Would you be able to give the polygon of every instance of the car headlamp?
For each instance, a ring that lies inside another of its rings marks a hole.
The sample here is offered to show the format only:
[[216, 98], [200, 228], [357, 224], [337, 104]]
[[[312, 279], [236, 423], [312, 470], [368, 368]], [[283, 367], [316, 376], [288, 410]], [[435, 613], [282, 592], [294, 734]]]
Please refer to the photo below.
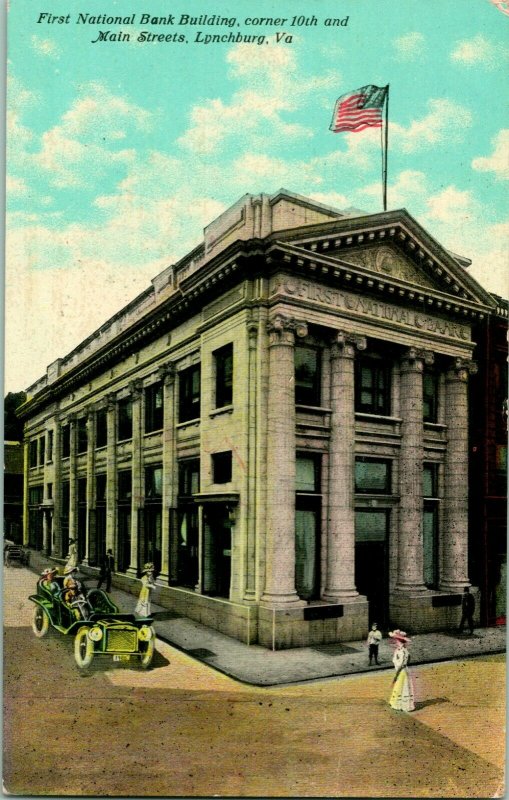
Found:
[[88, 635], [89, 637], [92, 641], [97, 642], [101, 640], [103, 636], [103, 631], [98, 627], [93, 627], [89, 630]]
[[149, 641], [152, 637], [152, 631], [150, 627], [145, 625], [139, 629], [139, 639], [142, 641]]

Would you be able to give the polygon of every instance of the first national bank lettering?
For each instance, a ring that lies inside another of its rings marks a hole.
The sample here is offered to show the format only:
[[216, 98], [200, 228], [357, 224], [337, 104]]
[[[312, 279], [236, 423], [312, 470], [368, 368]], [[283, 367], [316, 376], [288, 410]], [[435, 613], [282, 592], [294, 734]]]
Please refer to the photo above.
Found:
[[308, 301], [313, 301], [349, 311], [399, 324], [442, 335], [469, 341], [470, 337], [469, 328], [449, 320], [439, 318], [372, 299], [303, 280], [283, 279], [274, 279], [271, 285], [271, 294], [283, 293], [291, 297], [301, 298]]

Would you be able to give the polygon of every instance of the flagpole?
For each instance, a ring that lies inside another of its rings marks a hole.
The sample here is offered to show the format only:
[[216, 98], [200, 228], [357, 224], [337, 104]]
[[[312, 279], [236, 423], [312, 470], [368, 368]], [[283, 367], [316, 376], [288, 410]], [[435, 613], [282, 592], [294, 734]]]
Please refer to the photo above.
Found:
[[388, 117], [389, 95], [389, 84], [387, 84], [386, 89], [385, 116], [385, 143], [383, 149], [383, 165], [382, 169], [383, 187], [383, 205], [384, 211], [387, 211], [387, 176], [388, 154]]

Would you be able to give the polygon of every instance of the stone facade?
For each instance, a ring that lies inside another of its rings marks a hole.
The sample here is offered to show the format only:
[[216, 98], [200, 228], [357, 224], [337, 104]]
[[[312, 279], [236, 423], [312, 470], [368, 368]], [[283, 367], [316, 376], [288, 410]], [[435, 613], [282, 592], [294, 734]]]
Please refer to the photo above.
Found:
[[24, 408], [26, 476], [25, 541], [58, 561], [66, 557], [69, 537], [77, 539], [82, 569], [93, 573], [107, 547], [114, 549], [116, 564], [114, 582], [136, 593], [142, 563], [154, 561], [162, 604], [236, 638], [274, 649], [363, 638], [370, 620], [419, 632], [458, 625], [462, 587], [470, 584], [468, 569], [468, 387], [475, 374], [473, 329], [491, 314], [495, 301], [467, 273], [468, 262], [442, 248], [404, 211], [352, 217], [282, 190], [275, 195], [246, 196], [205, 229], [204, 244], [153, 280], [152, 286], [71, 353], [50, 365], [45, 376], [30, 388]]

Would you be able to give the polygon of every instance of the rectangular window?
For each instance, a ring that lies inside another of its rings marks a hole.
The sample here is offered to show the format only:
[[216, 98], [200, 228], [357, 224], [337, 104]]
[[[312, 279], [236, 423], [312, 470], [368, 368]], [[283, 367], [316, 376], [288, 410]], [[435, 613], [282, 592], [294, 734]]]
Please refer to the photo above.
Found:
[[200, 459], [188, 459], [179, 461], [179, 495], [184, 497], [199, 493], [200, 488]]
[[437, 421], [438, 399], [438, 377], [435, 372], [425, 371], [423, 377], [423, 421], [427, 422], [436, 423]]
[[36, 439], [30, 440], [29, 451], [29, 464], [30, 468], [37, 467], [38, 451], [38, 443]]
[[103, 473], [96, 475], [96, 505], [103, 505], [106, 503], [107, 475]]
[[145, 432], [157, 431], [163, 429], [163, 385], [161, 381], [146, 388], [144, 393], [145, 417]]
[[132, 497], [132, 474], [131, 470], [123, 470], [118, 472], [118, 502], [130, 502]]
[[131, 398], [125, 398], [118, 401], [118, 440], [120, 441], [127, 440], [132, 438], [132, 403]]
[[223, 452], [212, 454], [212, 461], [213, 483], [220, 484], [229, 483], [232, 479], [232, 452], [230, 451]]
[[357, 543], [370, 542], [385, 542], [387, 535], [388, 523], [386, 510], [380, 510], [372, 511], [366, 510], [355, 510], [355, 538]]
[[79, 504], [86, 504], [87, 498], [87, 477], [78, 478], [77, 485], [77, 499]]
[[196, 364], [180, 372], [179, 377], [179, 422], [185, 422], [200, 418], [200, 365]]
[[429, 463], [431, 464], [423, 464], [423, 496], [434, 498], [438, 497], [438, 464]]
[[317, 455], [298, 455], [296, 459], [296, 492], [311, 493], [319, 493], [321, 490], [321, 456]]
[[95, 423], [96, 421], [96, 436], [95, 445], [97, 449], [107, 446], [107, 412], [106, 408], [100, 409], [96, 412]]
[[357, 457], [355, 463], [355, 491], [358, 493], [368, 493], [391, 494], [391, 462], [387, 460], [378, 460], [361, 457]]
[[162, 466], [149, 466], [145, 468], [145, 498], [151, 500], [160, 499], [162, 496], [162, 483], [163, 473]]
[[53, 499], [53, 483], [49, 482], [47, 485], [47, 499], [49, 500]]
[[45, 456], [45, 438], [43, 435], [38, 441], [38, 463], [40, 466], [44, 464]]
[[424, 564], [423, 568], [424, 574], [424, 582], [428, 588], [437, 588], [438, 584], [438, 510], [435, 505], [426, 503], [423, 512], [423, 556]]
[[87, 421], [87, 417], [81, 417], [77, 419], [77, 453], [79, 454], [86, 453], [88, 444]]
[[54, 430], [48, 430], [47, 433], [46, 454], [46, 458], [47, 462], [52, 462], [53, 460], [54, 435]]
[[64, 424], [61, 429], [62, 449], [62, 458], [68, 458], [70, 455], [70, 424]]
[[213, 353], [215, 364], [215, 405], [217, 409], [226, 406], [231, 405], [233, 400], [233, 344], [228, 344]]
[[321, 363], [320, 352], [314, 348], [303, 346], [295, 346], [295, 402], [300, 405], [320, 406], [321, 400]]
[[28, 491], [28, 504], [32, 506], [35, 505], [40, 505], [43, 501], [43, 485], [37, 485], [39, 486], [30, 487]]
[[388, 415], [390, 411], [390, 372], [384, 361], [371, 358], [359, 357], [356, 363], [355, 400], [356, 411], [366, 413], [380, 415]]

